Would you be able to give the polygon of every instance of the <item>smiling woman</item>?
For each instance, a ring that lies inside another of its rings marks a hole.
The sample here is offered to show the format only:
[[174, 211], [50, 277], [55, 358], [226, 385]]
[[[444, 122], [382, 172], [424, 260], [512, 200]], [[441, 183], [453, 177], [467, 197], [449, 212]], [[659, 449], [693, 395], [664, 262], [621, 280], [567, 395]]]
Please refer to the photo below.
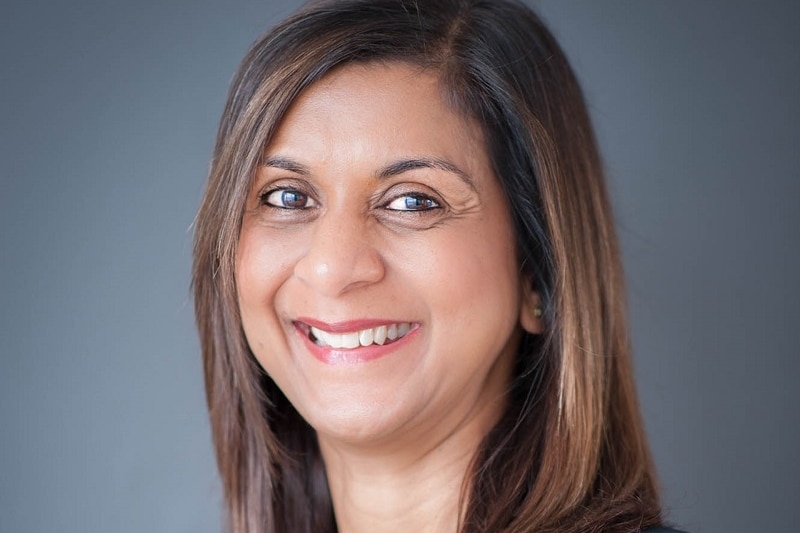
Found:
[[197, 219], [194, 278], [197, 319], [202, 341], [209, 409], [232, 532], [428, 532], [641, 531], [661, 524], [657, 491], [632, 384], [618, 252], [595, 145], [579, 88], [561, 51], [537, 18], [525, 6], [505, 1], [345, 1], [312, 3], [256, 42], [238, 70], [222, 120], [207, 191]]
[[405, 442], [409, 462], [418, 460], [459, 432], [472, 434], [474, 448], [499, 418], [519, 338], [519, 323], [531, 333], [541, 332], [540, 320], [534, 316], [534, 292], [519, 273], [509, 209], [476, 125], [444, 106], [436, 74], [400, 62], [343, 66], [310, 87], [292, 104], [265, 150], [266, 162], [256, 171], [243, 218], [235, 268], [242, 325], [254, 357], [316, 433], [325, 457], [339, 457], [324, 451], [341, 441], [375, 450]]

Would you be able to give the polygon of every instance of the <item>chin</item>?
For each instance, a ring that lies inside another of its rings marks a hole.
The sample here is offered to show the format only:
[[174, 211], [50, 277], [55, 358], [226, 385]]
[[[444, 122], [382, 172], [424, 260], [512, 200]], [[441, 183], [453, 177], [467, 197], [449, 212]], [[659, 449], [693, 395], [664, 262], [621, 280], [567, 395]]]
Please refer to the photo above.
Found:
[[301, 414], [318, 435], [321, 441], [328, 440], [354, 445], [375, 445], [392, 440], [404, 430], [411, 421], [405, 413], [413, 410], [398, 404], [396, 399], [385, 398], [385, 390], [382, 398], [372, 396], [355, 398], [351, 395], [347, 400], [337, 399], [320, 406], [303, 408]]

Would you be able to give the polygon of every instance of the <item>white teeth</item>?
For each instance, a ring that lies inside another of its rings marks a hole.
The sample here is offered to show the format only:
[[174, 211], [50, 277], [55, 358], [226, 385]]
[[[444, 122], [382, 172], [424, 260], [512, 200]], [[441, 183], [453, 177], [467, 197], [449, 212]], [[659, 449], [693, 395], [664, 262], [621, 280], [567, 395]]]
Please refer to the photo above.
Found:
[[387, 326], [381, 326], [375, 329], [373, 341], [379, 345], [383, 345], [386, 340], [387, 336]]
[[372, 344], [374, 337], [374, 333], [373, 329], [367, 329], [362, 331], [358, 334], [360, 346], [367, 346]]
[[359, 346], [359, 333], [349, 333], [341, 335], [342, 341], [342, 345], [337, 347], [349, 349], [355, 348]]
[[352, 349], [362, 346], [368, 346], [374, 344], [383, 345], [387, 341], [393, 341], [406, 335], [411, 329], [411, 324], [406, 322], [366, 329], [356, 332], [339, 334], [325, 331], [314, 327], [310, 327], [310, 332], [316, 340], [316, 344], [320, 346], [329, 346], [336, 349]]
[[328, 333], [312, 326], [310, 329], [311, 334], [316, 338], [317, 344], [325, 346], [330, 346], [331, 344], [328, 337]]

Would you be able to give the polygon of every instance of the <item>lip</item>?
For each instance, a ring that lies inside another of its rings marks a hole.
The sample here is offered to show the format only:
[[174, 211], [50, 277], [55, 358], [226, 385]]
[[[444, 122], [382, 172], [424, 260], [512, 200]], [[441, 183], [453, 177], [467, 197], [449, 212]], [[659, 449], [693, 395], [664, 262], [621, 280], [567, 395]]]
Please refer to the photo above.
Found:
[[310, 326], [333, 333], [349, 333], [371, 328], [403, 322], [403, 320], [367, 319], [328, 323], [306, 317], [298, 317], [293, 323], [295, 331], [310, 353], [321, 362], [331, 365], [364, 363], [385, 357], [406, 345], [416, 337], [420, 328], [417, 322], [411, 322], [411, 330], [403, 337], [389, 344], [381, 345], [374, 344], [350, 349], [341, 349], [328, 346], [320, 346], [311, 341], [307, 333], [307, 327]]
[[348, 333], [395, 323], [407, 322], [414, 323], [413, 321], [403, 320], [379, 319], [363, 319], [330, 323], [325, 322], [307, 317], [298, 317], [294, 323], [303, 323], [316, 328], [332, 333]]

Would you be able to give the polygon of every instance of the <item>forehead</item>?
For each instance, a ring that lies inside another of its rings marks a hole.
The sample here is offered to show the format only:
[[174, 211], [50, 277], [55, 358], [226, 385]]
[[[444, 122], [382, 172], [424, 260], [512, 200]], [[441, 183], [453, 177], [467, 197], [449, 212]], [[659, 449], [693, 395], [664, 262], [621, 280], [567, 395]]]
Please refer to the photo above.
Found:
[[440, 77], [438, 71], [421, 67], [407, 62], [395, 61], [383, 62], [371, 61], [346, 63], [333, 69], [308, 87], [297, 97], [290, 107], [287, 116], [298, 112], [298, 108], [307, 108], [321, 105], [328, 106], [335, 102], [342, 104], [348, 101], [357, 101], [357, 107], [372, 104], [393, 104], [402, 105], [414, 102], [427, 107], [444, 107], [441, 90]]
[[354, 161], [367, 157], [377, 162], [402, 156], [427, 155], [456, 160], [468, 167], [485, 169], [488, 164], [482, 132], [477, 123], [446, 104], [441, 80], [437, 71], [401, 62], [383, 63], [354, 63], [337, 68], [310, 86], [292, 103], [266, 148], [266, 156], [280, 155], [329, 161], [344, 158]]

